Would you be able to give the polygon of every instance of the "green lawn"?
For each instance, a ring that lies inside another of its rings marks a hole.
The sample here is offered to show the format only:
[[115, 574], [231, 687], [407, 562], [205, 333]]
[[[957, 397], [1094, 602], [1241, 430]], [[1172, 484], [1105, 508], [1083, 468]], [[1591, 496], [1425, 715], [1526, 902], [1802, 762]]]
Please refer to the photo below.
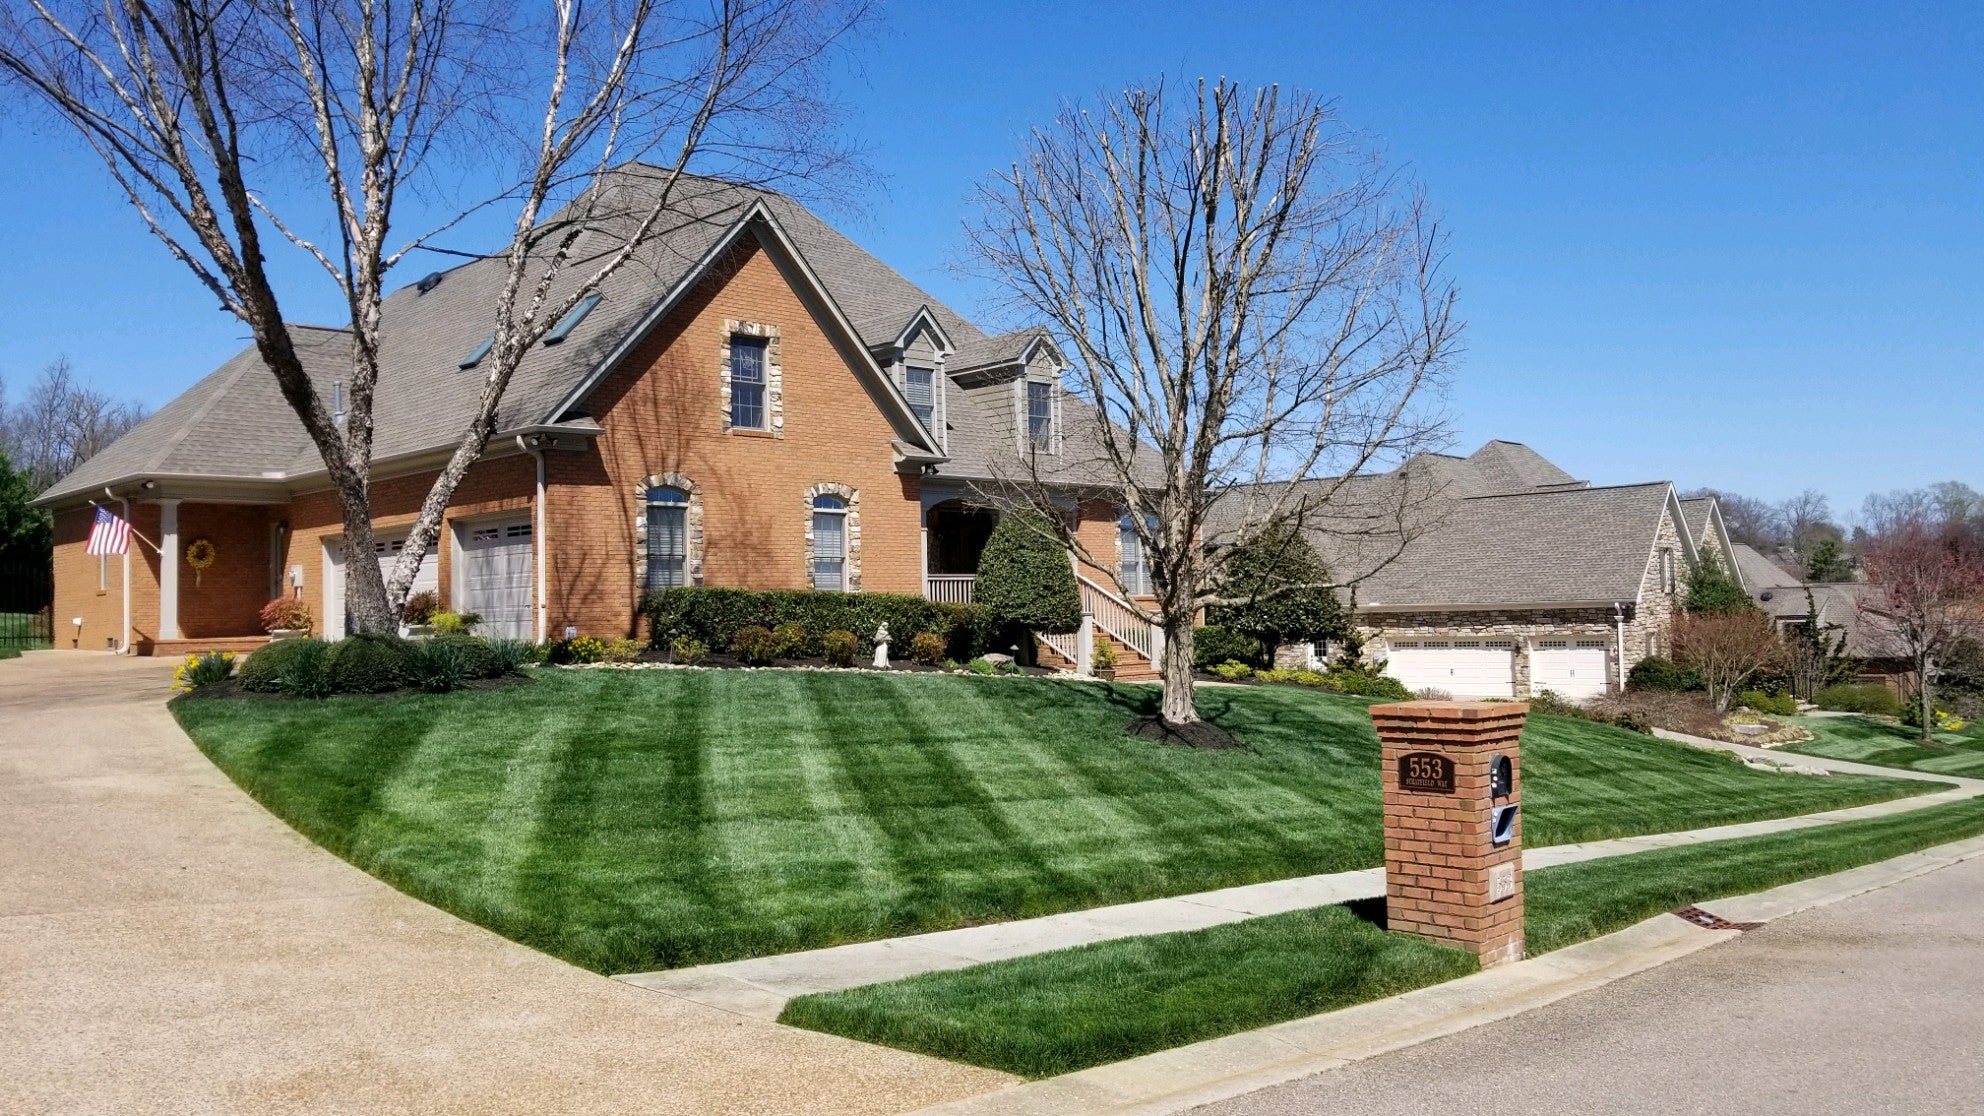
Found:
[[1944, 775], [1984, 778], [1984, 722], [1972, 722], [1959, 731], [1935, 733], [1939, 747], [1923, 747], [1918, 741], [1917, 730], [1862, 716], [1845, 717], [1801, 717], [1794, 720], [1815, 735], [1810, 741], [1785, 746], [1781, 750]]
[[[952, 676], [710, 671], [539, 671], [533, 684], [498, 691], [325, 701], [181, 700], [173, 708], [196, 742], [247, 791], [314, 840], [401, 889], [502, 934], [600, 972], [627, 972], [733, 959], [1379, 864], [1381, 855], [1376, 742], [1361, 700], [1287, 688], [1207, 688], [1201, 710], [1247, 743], [1244, 751], [1202, 752], [1138, 740], [1121, 731], [1130, 716], [1154, 712], [1154, 688]], [[1878, 779], [1792, 777], [1746, 769], [1731, 758], [1576, 720], [1537, 718], [1526, 735], [1525, 835], [1532, 845], [1681, 829], [1799, 813], [1923, 792], [1930, 784]]]
[[[1125, 939], [793, 1000], [780, 1018], [785, 1023], [1034, 1077], [1058, 1074], [1335, 1009], [1444, 981], [1476, 970], [1472, 956], [1378, 928], [1340, 906], [1254, 919], [1193, 932]], [[1905, 815], [1591, 861], [1526, 874], [1527, 945], [1534, 956], [1631, 925], [1664, 911], [1830, 873], [1984, 833], [1984, 800], [1972, 800]]]
[[25, 613], [0, 612], [0, 659], [18, 657], [22, 649], [51, 647], [50, 641], [44, 638], [28, 638], [37, 634], [36, 615]]

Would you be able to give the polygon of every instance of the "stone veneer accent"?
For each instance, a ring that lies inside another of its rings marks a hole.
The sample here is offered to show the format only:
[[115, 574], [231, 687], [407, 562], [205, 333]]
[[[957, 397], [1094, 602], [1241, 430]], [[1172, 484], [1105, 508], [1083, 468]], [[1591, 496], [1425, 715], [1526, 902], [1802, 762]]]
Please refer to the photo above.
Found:
[[726, 319], [719, 349], [719, 399], [723, 429], [727, 432], [731, 430], [731, 341], [734, 336], [741, 335], [766, 339], [765, 374], [765, 405], [767, 426], [762, 429], [776, 438], [783, 438], [783, 380], [781, 332], [778, 326], [754, 322]]
[[859, 592], [861, 587], [861, 541], [859, 511], [860, 499], [858, 490], [848, 485], [832, 482], [822, 482], [807, 488], [804, 494], [804, 558], [806, 582], [809, 588], [816, 588], [813, 561], [813, 499], [821, 495], [837, 496], [846, 500], [845, 533], [847, 552], [845, 558], [846, 591]]
[[665, 486], [678, 488], [688, 492], [688, 509], [685, 517], [687, 536], [686, 572], [688, 584], [698, 586], [703, 585], [705, 540], [702, 490], [692, 481], [681, 473], [665, 472], [644, 477], [635, 488], [633, 520], [636, 545], [634, 549], [635, 586], [645, 588], [647, 527], [647, 493], [651, 488]]

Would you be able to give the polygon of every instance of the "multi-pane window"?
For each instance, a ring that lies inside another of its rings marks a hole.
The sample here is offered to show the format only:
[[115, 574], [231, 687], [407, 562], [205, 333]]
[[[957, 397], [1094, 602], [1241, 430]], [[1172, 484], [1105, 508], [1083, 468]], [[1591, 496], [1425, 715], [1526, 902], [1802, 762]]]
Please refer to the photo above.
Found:
[[847, 532], [846, 528], [848, 501], [843, 497], [823, 494], [813, 498], [812, 527], [812, 563], [814, 587], [819, 590], [841, 591], [846, 589]]
[[1050, 451], [1052, 434], [1052, 384], [1041, 381], [1028, 381], [1026, 385], [1027, 427], [1029, 444], [1036, 450]]
[[647, 526], [646, 543], [646, 589], [662, 589], [682, 587], [688, 585], [688, 524], [689, 494], [682, 489], [670, 486], [658, 486], [648, 490], [646, 505]]
[[1121, 579], [1124, 589], [1131, 595], [1146, 595], [1150, 592], [1147, 566], [1144, 557], [1143, 542], [1130, 517], [1126, 515], [1118, 521]]
[[910, 366], [905, 369], [905, 393], [910, 406], [926, 430], [934, 430], [935, 377], [933, 369]]
[[731, 338], [729, 375], [730, 381], [731, 427], [745, 429], [765, 429], [766, 354], [767, 346], [765, 339], [738, 335]]

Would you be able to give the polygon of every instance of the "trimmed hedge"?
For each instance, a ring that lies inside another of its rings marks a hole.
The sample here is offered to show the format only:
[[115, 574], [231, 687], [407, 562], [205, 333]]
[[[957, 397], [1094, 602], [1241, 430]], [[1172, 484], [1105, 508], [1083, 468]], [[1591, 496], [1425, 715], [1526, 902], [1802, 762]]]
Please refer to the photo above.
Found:
[[877, 625], [886, 622], [896, 646], [906, 646], [918, 632], [933, 632], [945, 640], [949, 657], [964, 662], [985, 652], [991, 643], [993, 626], [988, 609], [974, 605], [945, 604], [903, 594], [826, 592], [795, 590], [760, 591], [709, 587], [686, 587], [649, 592], [642, 605], [648, 619], [651, 644], [667, 648], [677, 637], [693, 638], [713, 648], [731, 648], [737, 630], [751, 625], [769, 630], [794, 623], [808, 635], [803, 653], [819, 653], [819, 634], [845, 630], [857, 635], [862, 653], [871, 653]]
[[305, 638], [292, 638], [272, 642], [254, 651], [238, 669], [238, 678], [243, 689], [254, 692], [275, 693], [288, 691], [285, 679], [299, 656], [312, 657], [320, 653], [323, 646], [321, 641]]
[[398, 636], [376, 633], [359, 633], [332, 645], [325, 667], [330, 689], [337, 693], [382, 693], [400, 688], [406, 684], [409, 652], [406, 642]]
[[1689, 692], [1703, 690], [1705, 686], [1699, 673], [1662, 656], [1649, 656], [1634, 665], [1628, 673], [1627, 688], [1633, 690], [1668, 692]]
[[1814, 703], [1823, 710], [1899, 717], [1903, 710], [1903, 704], [1900, 698], [1886, 686], [1877, 684], [1852, 685], [1843, 684], [1823, 688], [1816, 693]]
[[1197, 629], [1193, 636], [1193, 656], [1195, 668], [1206, 672], [1225, 662], [1232, 661], [1253, 665], [1260, 664], [1264, 655], [1264, 647], [1255, 639], [1216, 624], [1207, 624]]
[[461, 657], [465, 676], [470, 679], [487, 679], [497, 677], [508, 672], [508, 668], [488, 641], [480, 637], [467, 634], [448, 634], [434, 637], [426, 642], [453, 647]]

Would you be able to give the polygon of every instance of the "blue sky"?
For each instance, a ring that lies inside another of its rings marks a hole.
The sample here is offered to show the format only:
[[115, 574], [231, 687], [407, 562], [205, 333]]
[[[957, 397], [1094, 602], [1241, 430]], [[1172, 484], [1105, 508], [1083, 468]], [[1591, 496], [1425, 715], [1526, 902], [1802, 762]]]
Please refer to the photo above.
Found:
[[[1776, 499], [1815, 486], [1847, 512], [1868, 492], [1955, 478], [1984, 486], [1980, 365], [1984, 357], [1984, 10], [1974, 5], [1632, 5], [1001, 3], [893, 0], [846, 80], [852, 128], [878, 174], [847, 230], [909, 276], [969, 312], [981, 294], [951, 272], [971, 183], [1012, 156], [1024, 128], [1051, 117], [1058, 99], [1160, 74], [1303, 86], [1338, 98], [1341, 114], [1420, 178], [1455, 233], [1452, 273], [1461, 286], [1467, 350], [1452, 395], [1458, 449], [1495, 436], [1529, 443], [1576, 474], [1604, 484], [1662, 478]], [[92, 160], [64, 133], [13, 112], [0, 116], [0, 198], [10, 235], [0, 325], [0, 376], [18, 385], [62, 352], [100, 386], [159, 405], [241, 347], [246, 332], [139, 231]], [[292, 317], [331, 321], [336, 298], [320, 285], [291, 288]]]

